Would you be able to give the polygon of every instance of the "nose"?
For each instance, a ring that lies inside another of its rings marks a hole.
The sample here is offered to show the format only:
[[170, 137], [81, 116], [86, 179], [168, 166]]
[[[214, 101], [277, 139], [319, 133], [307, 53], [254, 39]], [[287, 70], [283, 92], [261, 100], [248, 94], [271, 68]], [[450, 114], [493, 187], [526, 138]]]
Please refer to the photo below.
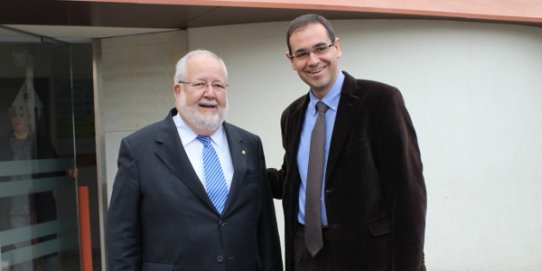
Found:
[[214, 98], [216, 95], [213, 87], [212, 84], [206, 84], [204, 89], [204, 93], [203, 94], [205, 98]]
[[309, 65], [315, 64], [319, 62], [320, 60], [318, 56], [315, 52], [311, 51], [310, 52], [308, 57], [308, 61]]

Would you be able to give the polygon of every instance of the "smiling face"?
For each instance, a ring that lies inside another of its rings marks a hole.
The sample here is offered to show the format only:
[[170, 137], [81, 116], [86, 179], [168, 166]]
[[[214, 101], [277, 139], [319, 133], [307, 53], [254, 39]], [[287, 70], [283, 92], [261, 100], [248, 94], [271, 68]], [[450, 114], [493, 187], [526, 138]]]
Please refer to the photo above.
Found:
[[181, 82], [174, 85], [176, 107], [184, 122], [195, 132], [199, 135], [211, 135], [218, 129], [223, 122], [228, 108], [226, 88], [216, 87], [219, 86], [226, 86], [226, 76], [222, 65], [216, 58], [210, 55], [202, 54], [190, 57], [187, 62], [187, 72], [182, 84]]
[[[293, 32], [289, 39], [291, 50], [294, 55], [300, 51], [310, 51], [309, 56], [302, 58], [291, 58], [288, 53], [287, 56], [291, 63], [294, 70], [296, 70], [300, 78], [311, 87], [311, 90], [316, 97], [321, 98], [327, 93], [337, 78], [338, 72], [338, 60], [342, 54], [340, 47], [338, 38], [334, 41], [330, 39], [324, 26], [319, 23], [312, 23]], [[320, 51], [317, 49], [331, 44], [335, 43], [326, 50]]]

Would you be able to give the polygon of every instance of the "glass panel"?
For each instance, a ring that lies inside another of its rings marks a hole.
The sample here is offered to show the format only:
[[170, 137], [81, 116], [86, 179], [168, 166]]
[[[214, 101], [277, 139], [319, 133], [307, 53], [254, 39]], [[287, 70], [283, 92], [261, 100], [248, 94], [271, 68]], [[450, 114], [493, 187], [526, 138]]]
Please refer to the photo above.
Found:
[[[2, 270], [20, 270], [24, 271], [37, 270], [79, 270], [79, 242], [77, 216], [76, 180], [70, 175], [74, 166], [74, 143], [72, 113], [71, 45], [54, 43], [42, 43], [45, 39], [38, 39], [32, 36], [18, 33], [23, 39], [0, 42], [0, 238]], [[4, 29], [0, 33], [6, 33], [10, 30]]]

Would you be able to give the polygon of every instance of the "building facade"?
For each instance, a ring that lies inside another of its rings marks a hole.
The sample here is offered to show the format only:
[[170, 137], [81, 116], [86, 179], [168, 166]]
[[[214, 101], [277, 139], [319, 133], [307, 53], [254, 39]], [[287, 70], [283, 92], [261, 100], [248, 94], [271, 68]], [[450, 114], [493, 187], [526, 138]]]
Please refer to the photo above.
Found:
[[[163, 118], [173, 105], [172, 80], [176, 61], [189, 50], [203, 48], [216, 52], [225, 60], [230, 76], [230, 112], [227, 120], [260, 135], [263, 141], [268, 167], [279, 167], [282, 160], [279, 126], [280, 112], [293, 100], [307, 91], [285, 59], [285, 30], [290, 19], [307, 12], [318, 12], [331, 19], [339, 36], [344, 55], [339, 67], [358, 77], [387, 82], [401, 89], [419, 133], [429, 194], [428, 228], [426, 249], [428, 269], [435, 270], [538, 270], [542, 266], [539, 229], [542, 225], [539, 194], [541, 174], [537, 168], [542, 161], [542, 142], [535, 136], [542, 131], [542, 92], [538, 89], [542, 82], [542, 6], [536, 1], [496, 1], [491, 5], [462, 2], [431, 4], [415, 1], [407, 4], [390, 1], [370, 1], [363, 5], [347, 1], [336, 4], [294, 2], [287, 4], [258, 1], [191, 1], [148, 1], [28, 1], [0, 4], [0, 133], [2, 137], [0, 151], [0, 238], [2, 269], [45, 270], [86, 270], [90, 254], [92, 270], [105, 270], [103, 225], [116, 168], [116, 158], [120, 140], [135, 130]], [[89, 207], [82, 206], [80, 187], [88, 187]], [[89, 231], [80, 218], [89, 214]], [[277, 204], [277, 214], [281, 223], [281, 206]]]

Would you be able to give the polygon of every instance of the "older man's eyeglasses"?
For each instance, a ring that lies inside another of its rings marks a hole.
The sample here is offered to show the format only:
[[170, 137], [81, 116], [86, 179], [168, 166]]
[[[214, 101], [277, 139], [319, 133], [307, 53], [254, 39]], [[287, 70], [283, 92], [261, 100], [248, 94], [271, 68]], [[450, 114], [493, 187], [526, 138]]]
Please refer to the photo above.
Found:
[[192, 82], [182, 81], [177, 82], [181, 84], [186, 84], [193, 88], [197, 90], [206, 90], [210, 85], [212, 89], [216, 91], [222, 91], [226, 89], [228, 85], [228, 84], [223, 83], [219, 82], [208, 82], [196, 81]]
[[328, 49], [335, 45], [335, 41], [330, 44], [319, 44], [309, 50], [307, 49], [302, 49], [298, 50], [293, 53], [288, 55], [289, 58], [297, 60], [303, 60], [307, 59], [310, 55], [312, 53], [318, 56], [322, 55], [328, 51]]

